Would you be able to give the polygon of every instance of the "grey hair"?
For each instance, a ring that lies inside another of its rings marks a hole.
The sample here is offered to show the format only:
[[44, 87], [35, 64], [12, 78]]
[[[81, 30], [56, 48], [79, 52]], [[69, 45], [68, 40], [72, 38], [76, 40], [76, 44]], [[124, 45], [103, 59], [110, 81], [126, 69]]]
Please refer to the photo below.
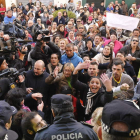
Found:
[[139, 140], [140, 139], [140, 135], [133, 137], [124, 137], [112, 135], [108, 133], [102, 129], [102, 136], [103, 140]]

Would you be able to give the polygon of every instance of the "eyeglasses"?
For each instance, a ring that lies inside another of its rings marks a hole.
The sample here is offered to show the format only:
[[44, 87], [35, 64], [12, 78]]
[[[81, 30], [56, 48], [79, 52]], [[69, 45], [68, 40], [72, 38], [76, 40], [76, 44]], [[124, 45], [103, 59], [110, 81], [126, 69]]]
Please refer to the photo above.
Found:
[[132, 40], [134, 43], [134, 41], [139, 42], [138, 40]]
[[76, 22], [80, 22], [82, 21], [78, 21]]
[[81, 29], [85, 29], [83, 28], [78, 28]]
[[68, 72], [73, 72], [70, 70], [64, 69], [66, 70], [63, 71]]

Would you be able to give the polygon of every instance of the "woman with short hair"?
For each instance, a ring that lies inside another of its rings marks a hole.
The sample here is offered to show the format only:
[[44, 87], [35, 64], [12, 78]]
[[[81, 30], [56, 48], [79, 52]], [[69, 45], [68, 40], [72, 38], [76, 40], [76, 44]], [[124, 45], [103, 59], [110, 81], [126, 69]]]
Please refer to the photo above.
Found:
[[56, 93], [60, 93], [62, 87], [66, 85], [69, 86], [74, 92], [74, 90], [71, 85], [71, 75], [74, 70], [74, 65], [71, 63], [66, 63], [63, 68], [63, 72], [61, 73], [59, 73], [59, 68], [57, 67], [55, 68], [53, 73], [48, 76], [45, 80], [46, 83], [49, 84], [54, 84], [55, 82], [56, 86]]

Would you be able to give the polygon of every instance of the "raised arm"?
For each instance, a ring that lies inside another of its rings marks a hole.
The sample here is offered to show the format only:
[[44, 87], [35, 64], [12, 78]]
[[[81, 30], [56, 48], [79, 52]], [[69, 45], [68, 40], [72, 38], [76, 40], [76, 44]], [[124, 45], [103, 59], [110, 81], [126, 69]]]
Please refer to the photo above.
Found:
[[112, 78], [111, 76], [110, 80], [106, 74], [102, 74], [100, 79], [104, 85], [106, 89], [104, 94], [101, 96], [100, 101], [102, 105], [106, 105], [104, 104], [111, 102], [113, 100], [113, 96], [112, 83]]
[[78, 80], [78, 71], [82, 70], [83, 69], [87, 69], [89, 65], [88, 63], [79, 63], [75, 69], [72, 76], [71, 83], [72, 87], [73, 87], [81, 91], [85, 90], [86, 87], [87, 89], [87, 85], [79, 81]]

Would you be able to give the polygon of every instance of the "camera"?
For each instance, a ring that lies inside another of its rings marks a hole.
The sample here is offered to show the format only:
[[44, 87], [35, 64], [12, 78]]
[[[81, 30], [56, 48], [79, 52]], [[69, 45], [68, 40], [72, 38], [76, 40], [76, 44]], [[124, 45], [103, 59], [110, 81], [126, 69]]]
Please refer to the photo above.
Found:
[[[10, 83], [10, 88], [15, 88], [14, 84], [12, 84], [16, 82], [16, 80], [20, 80], [18, 78], [19, 75], [25, 75], [24, 70], [24, 68], [19, 71], [15, 68], [9, 68], [4, 70], [3, 70], [1, 74], [0, 72], [0, 78], [8, 78], [11, 84]], [[12, 85], [12, 86], [11, 87], [11, 85]]]
[[36, 34], [36, 38], [39, 34], [42, 34], [42, 39], [40, 40], [43, 40], [45, 42], [49, 42], [50, 41], [49, 30], [45, 29], [46, 30], [37, 30], [35, 36]]
[[13, 89], [18, 86], [18, 83], [16, 83], [17, 79], [19, 82], [19, 75], [21, 75], [25, 74], [23, 69], [19, 71], [16, 70], [18, 69], [13, 68], [9, 68], [4, 70], [0, 73], [0, 100], [4, 100], [5, 96], [6, 93], [11, 89]]
[[16, 42], [17, 42], [15, 38], [16, 37], [11, 37], [9, 40], [5, 41], [4, 38], [0, 38], [0, 52], [2, 53], [6, 53], [15, 52], [17, 47], [16, 46]]

